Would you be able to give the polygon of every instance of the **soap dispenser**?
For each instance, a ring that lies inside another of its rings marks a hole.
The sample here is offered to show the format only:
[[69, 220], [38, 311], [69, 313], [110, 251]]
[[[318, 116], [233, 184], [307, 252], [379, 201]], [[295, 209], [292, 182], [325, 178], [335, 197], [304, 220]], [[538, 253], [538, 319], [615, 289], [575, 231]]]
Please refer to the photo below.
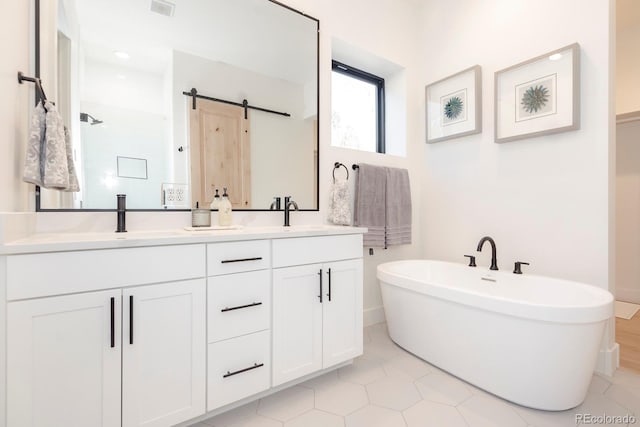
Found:
[[210, 205], [210, 209], [215, 210], [213, 209], [218, 209], [220, 203], [220, 199], [219, 190], [217, 189], [215, 189], [215, 195], [213, 200]]
[[227, 188], [223, 188], [223, 194], [220, 201], [218, 205], [218, 226], [230, 226], [232, 223], [232, 206], [230, 201], [228, 197]]

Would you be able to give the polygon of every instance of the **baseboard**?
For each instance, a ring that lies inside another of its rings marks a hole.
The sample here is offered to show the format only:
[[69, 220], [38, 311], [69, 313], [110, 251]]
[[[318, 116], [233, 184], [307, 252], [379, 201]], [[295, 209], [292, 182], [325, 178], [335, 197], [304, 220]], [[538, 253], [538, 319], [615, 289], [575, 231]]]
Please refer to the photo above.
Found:
[[614, 343], [613, 347], [604, 350], [600, 350], [598, 357], [596, 368], [596, 372], [603, 375], [611, 377], [619, 367], [619, 343]]
[[621, 301], [633, 303], [640, 304], [640, 289], [618, 287], [616, 290], [616, 300]]
[[385, 320], [385, 316], [383, 306], [378, 306], [380, 307], [375, 307], [364, 309], [363, 316], [363, 323], [365, 327], [384, 322]]

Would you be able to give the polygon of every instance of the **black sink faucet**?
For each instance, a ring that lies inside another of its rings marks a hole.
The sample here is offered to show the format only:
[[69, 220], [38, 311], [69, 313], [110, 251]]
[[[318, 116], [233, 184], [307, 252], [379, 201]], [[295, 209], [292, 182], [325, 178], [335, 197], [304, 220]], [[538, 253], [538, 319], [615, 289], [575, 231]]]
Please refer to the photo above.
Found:
[[116, 232], [120, 233], [121, 232], [126, 232], [126, 222], [125, 218], [126, 212], [126, 194], [117, 194], [117, 227]]
[[496, 250], [496, 246], [494, 241], [491, 237], [487, 236], [484, 236], [479, 242], [477, 248], [477, 252], [481, 252], [484, 244], [487, 240], [489, 242], [491, 246], [492, 254], [490, 270], [498, 270], [497, 261]]
[[293, 206], [294, 210], [298, 210], [298, 206], [296, 202], [292, 200], [291, 201], [291, 196], [286, 196], [284, 199], [284, 226], [286, 227], [290, 226], [290, 207]]

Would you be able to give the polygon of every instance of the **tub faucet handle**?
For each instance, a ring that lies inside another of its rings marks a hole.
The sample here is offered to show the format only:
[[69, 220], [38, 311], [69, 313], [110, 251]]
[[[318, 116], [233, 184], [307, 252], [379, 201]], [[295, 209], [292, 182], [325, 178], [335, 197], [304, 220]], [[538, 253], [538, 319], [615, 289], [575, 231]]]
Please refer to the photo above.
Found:
[[469, 258], [469, 262], [468, 266], [471, 267], [476, 267], [475, 256], [469, 255], [464, 255], [464, 256]]
[[522, 265], [530, 265], [529, 263], [525, 262], [515, 262], [513, 274], [523, 274], [521, 268]]

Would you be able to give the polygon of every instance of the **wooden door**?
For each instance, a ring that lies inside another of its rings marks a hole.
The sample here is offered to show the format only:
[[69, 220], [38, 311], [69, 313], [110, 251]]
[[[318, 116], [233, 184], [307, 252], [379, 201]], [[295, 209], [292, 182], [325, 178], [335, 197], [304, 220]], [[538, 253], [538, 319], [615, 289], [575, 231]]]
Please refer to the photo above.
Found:
[[76, 427], [119, 427], [121, 423], [121, 290], [113, 290], [8, 303], [8, 321], [7, 400], [8, 406], [7, 427], [48, 427], [53, 426]]
[[205, 279], [199, 279], [133, 288], [123, 290], [123, 307], [122, 422], [122, 427], [162, 427], [175, 425], [205, 413], [206, 361], [206, 300]]
[[273, 338], [273, 387], [322, 369], [322, 304], [319, 299], [320, 291], [320, 264], [273, 269], [273, 324], [272, 328]]
[[220, 196], [224, 187], [228, 189], [231, 203], [233, 208], [251, 208], [251, 169], [249, 127], [249, 119], [245, 117], [245, 110], [240, 107], [213, 101], [197, 99], [197, 107], [194, 111], [189, 103], [190, 152], [191, 166], [192, 206], [198, 200], [201, 206], [208, 207], [213, 199], [216, 187], [220, 190]]
[[324, 288], [323, 311], [323, 368], [327, 368], [361, 355], [363, 351], [363, 272], [362, 259], [357, 259], [323, 264], [326, 284]]

